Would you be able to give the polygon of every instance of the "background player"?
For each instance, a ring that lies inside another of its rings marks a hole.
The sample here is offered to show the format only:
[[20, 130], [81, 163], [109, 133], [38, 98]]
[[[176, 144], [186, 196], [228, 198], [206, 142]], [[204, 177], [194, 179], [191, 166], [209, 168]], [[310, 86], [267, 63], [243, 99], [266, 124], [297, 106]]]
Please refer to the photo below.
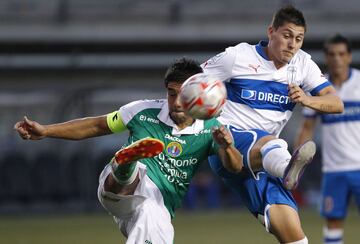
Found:
[[[335, 90], [322, 74], [317, 65], [312, 61], [310, 56], [300, 49], [303, 43], [306, 27], [305, 20], [302, 13], [293, 7], [289, 6], [277, 11], [268, 30], [268, 41], [261, 41], [256, 45], [241, 43], [236, 46], [227, 48], [224, 52], [217, 55], [203, 64], [204, 72], [216, 76], [225, 81], [228, 94], [228, 100], [218, 120], [224, 124], [230, 125], [230, 129], [234, 138], [235, 144], [244, 157], [244, 165], [246, 169], [244, 173], [234, 174], [241, 171], [242, 166], [231, 165], [225, 169], [216, 157], [210, 157], [210, 164], [212, 168], [230, 187], [241, 195], [243, 200], [251, 212], [263, 222], [268, 230], [275, 235], [281, 243], [307, 243], [307, 239], [302, 230], [295, 202], [289, 190], [296, 186], [304, 168], [312, 159], [316, 149], [314, 142], [308, 142], [303, 145], [291, 156], [287, 149], [288, 145], [284, 140], [277, 138], [281, 131], [291, 116], [293, 108], [297, 104], [315, 109], [324, 113], [338, 113], [343, 111], [343, 104], [337, 95]], [[304, 92], [309, 92], [314, 96], [307, 96]], [[259, 171], [262, 167], [266, 171]]]
[[59, 124], [43, 125], [25, 118], [14, 125], [21, 138], [35, 140], [50, 137], [76, 140], [129, 130], [128, 146], [120, 150], [115, 154], [115, 158], [106, 166], [100, 176], [98, 192], [99, 199], [102, 204], [113, 216], [121, 231], [127, 238], [127, 243], [173, 243], [174, 233], [171, 219], [174, 215], [175, 209], [179, 207], [187, 190], [192, 177], [200, 165], [208, 156], [217, 152], [226, 164], [232, 161], [242, 162], [242, 157], [238, 151], [232, 144], [232, 138], [229, 132], [215, 119], [205, 121], [192, 119], [184, 113], [179, 102], [178, 96], [181, 84], [189, 77], [202, 71], [201, 67], [193, 60], [181, 59], [168, 68], [165, 77], [165, 85], [167, 89], [167, 99], [159, 100], [146, 100], [134, 102], [121, 107], [118, 111], [103, 116], [78, 119]]
[[321, 214], [326, 220], [326, 226], [324, 229], [324, 243], [334, 243], [339, 244], [343, 243], [343, 228], [350, 196], [355, 195], [358, 206], [360, 207], [360, 106], [360, 71], [350, 67], [352, 58], [350, 41], [340, 35], [335, 35], [327, 40], [324, 45], [325, 60], [328, 70], [328, 77], [337, 90], [340, 97], [344, 102], [345, 110], [342, 114], [337, 115], [323, 114], [317, 114], [316, 111], [308, 109], [303, 110], [305, 117], [296, 142], [297, 145], [313, 137], [317, 115], [321, 116], [322, 130], [322, 170], [323, 174], [322, 183], [322, 195]]

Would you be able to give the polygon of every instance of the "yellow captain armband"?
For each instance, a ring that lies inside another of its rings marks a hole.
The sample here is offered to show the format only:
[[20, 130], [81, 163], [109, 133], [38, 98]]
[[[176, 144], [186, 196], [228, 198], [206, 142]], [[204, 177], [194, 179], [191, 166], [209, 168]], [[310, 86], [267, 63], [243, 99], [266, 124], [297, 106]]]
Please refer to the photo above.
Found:
[[107, 124], [110, 130], [114, 133], [118, 133], [126, 130], [127, 129], [122, 120], [121, 115], [119, 111], [114, 111], [114, 112], [107, 114]]

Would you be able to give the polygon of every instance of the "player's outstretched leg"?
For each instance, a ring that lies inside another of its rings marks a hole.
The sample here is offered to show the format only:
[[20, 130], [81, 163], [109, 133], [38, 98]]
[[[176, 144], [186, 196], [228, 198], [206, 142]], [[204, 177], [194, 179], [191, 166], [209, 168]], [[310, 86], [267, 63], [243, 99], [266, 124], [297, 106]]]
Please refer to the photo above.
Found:
[[285, 170], [283, 183], [285, 188], [289, 190], [295, 189], [301, 177], [303, 172], [306, 167], [312, 160], [316, 152], [316, 146], [314, 142], [312, 141], [308, 141], [303, 144], [293, 153], [289, 163]]
[[150, 138], [144, 138], [133, 143], [126, 147], [121, 149], [115, 153], [115, 157], [111, 164], [112, 168], [112, 173], [116, 181], [122, 185], [126, 185], [132, 182], [136, 177], [136, 161], [143, 158], [148, 158], [153, 157], [159, 154], [163, 151], [164, 147], [164, 143], [158, 139]]

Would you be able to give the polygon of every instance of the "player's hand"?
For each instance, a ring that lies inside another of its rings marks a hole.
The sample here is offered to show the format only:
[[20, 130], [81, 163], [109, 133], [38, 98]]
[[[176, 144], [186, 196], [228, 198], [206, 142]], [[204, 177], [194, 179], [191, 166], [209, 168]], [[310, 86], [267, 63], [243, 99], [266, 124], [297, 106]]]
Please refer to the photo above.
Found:
[[221, 125], [223, 126], [217, 127], [213, 127], [212, 132], [213, 137], [215, 141], [219, 146], [223, 148], [227, 148], [233, 144], [233, 139], [231, 134], [225, 126]]
[[14, 130], [15, 130], [19, 133], [20, 137], [21, 137], [25, 140], [31, 139], [32, 140], [37, 140], [41, 139], [45, 137], [45, 130], [46, 130], [45, 126], [42, 125], [34, 121], [29, 120], [25, 115], [24, 118], [22, 121], [17, 122], [14, 126]]
[[288, 95], [292, 102], [299, 103], [303, 105], [305, 105], [309, 99], [309, 95], [308, 97], [303, 90], [296, 84], [289, 84], [288, 89]]

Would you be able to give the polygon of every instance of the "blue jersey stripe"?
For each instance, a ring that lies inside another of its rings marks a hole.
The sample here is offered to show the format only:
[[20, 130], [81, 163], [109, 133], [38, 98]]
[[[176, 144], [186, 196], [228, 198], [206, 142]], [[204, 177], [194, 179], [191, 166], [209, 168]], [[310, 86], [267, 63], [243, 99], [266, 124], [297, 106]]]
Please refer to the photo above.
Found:
[[360, 121], [360, 101], [345, 101], [344, 104], [344, 112], [340, 114], [322, 114], [321, 117], [323, 123], [326, 124], [344, 122], [356, 121]]
[[320, 85], [316, 87], [310, 92], [312, 96], [316, 96], [322, 89], [326, 87], [331, 86], [331, 83], [328, 81], [325, 82]]
[[328, 238], [324, 238], [324, 242], [327, 243], [337, 243], [341, 241], [342, 241], [343, 238], [342, 237], [334, 238], [330, 238], [326, 237]]
[[257, 109], [261, 109], [279, 111], [283, 112], [288, 111], [292, 111], [296, 103], [291, 102], [288, 96], [288, 85], [270, 80], [241, 79], [231, 79], [230, 82], [225, 83], [227, 89], [228, 97], [230, 101], [247, 105], [252, 108]]

